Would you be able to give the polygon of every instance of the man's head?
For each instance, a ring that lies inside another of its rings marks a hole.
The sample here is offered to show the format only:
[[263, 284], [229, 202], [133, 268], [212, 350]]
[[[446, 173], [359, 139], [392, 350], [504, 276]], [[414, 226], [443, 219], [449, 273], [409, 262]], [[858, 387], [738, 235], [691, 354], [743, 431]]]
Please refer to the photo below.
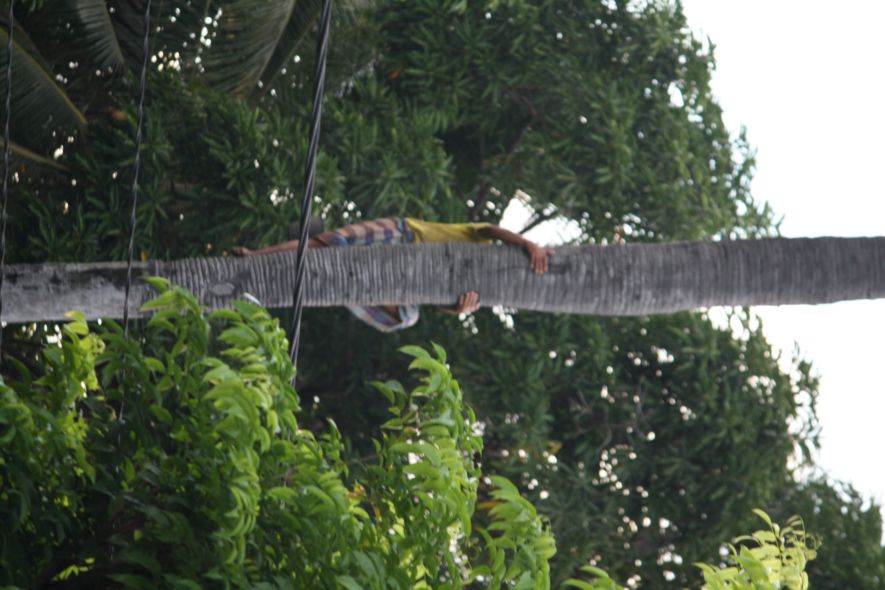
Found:
[[[317, 216], [312, 215], [309, 220], [308, 233], [308, 237], [314, 237], [324, 232], [324, 222], [322, 218]], [[300, 238], [301, 226], [301, 222], [291, 222], [288, 227], [289, 240], [295, 240]]]

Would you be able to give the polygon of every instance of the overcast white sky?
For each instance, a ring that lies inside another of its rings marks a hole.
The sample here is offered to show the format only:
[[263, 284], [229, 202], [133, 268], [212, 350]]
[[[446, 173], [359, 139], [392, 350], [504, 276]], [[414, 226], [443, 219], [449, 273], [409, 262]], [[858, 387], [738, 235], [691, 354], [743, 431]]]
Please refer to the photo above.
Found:
[[[803, 0], [682, 0], [691, 29], [714, 41], [717, 67], [712, 84], [725, 113], [725, 121], [734, 134], [745, 124], [751, 144], [757, 149], [757, 170], [752, 187], [755, 199], [768, 201], [785, 218], [782, 228], [785, 237], [885, 235], [885, 184], [882, 177], [885, 134], [885, 37], [881, 30], [885, 17], [885, 0]], [[822, 378], [819, 412], [824, 431], [819, 462], [833, 477], [852, 482], [863, 493], [885, 502], [885, 470], [879, 462], [885, 446], [885, 382], [883, 378], [885, 319], [885, 301], [759, 309], [771, 342], [789, 352], [796, 341]]]

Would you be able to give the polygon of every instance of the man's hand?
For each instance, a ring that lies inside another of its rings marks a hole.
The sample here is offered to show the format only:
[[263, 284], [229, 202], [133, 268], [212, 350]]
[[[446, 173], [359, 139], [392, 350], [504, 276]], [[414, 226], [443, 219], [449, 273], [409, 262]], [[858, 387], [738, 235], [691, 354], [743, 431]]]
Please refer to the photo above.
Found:
[[456, 304], [449, 306], [439, 306], [439, 310], [447, 314], [456, 315], [472, 313], [480, 308], [480, 300], [479, 293], [475, 291], [467, 291], [460, 295]]
[[541, 247], [531, 241], [524, 238], [520, 235], [505, 229], [498, 226], [491, 225], [484, 227], [481, 231], [483, 236], [495, 240], [500, 240], [504, 243], [510, 245], [517, 246], [525, 250], [530, 259], [530, 265], [534, 272], [542, 274], [548, 271], [548, 257], [553, 255], [555, 251], [553, 249]]
[[542, 274], [548, 271], [549, 266], [548, 261], [548, 257], [554, 255], [555, 250], [553, 249], [541, 247], [529, 241], [525, 246], [525, 249], [530, 258], [530, 265], [535, 272], [539, 274]]
[[467, 291], [459, 296], [458, 302], [454, 307], [454, 312], [458, 314], [466, 314], [474, 312], [480, 308], [480, 300], [479, 293], [475, 291]]
[[257, 254], [246, 247], [233, 247], [232, 250], [233, 254], [237, 256], [251, 256]]

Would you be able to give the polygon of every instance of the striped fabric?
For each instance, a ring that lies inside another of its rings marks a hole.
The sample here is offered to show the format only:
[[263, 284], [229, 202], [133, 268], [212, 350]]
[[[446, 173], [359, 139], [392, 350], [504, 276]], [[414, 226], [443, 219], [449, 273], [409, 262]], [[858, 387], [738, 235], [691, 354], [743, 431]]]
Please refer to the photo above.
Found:
[[366, 246], [376, 244], [409, 243], [414, 242], [414, 235], [406, 223], [405, 218], [384, 218], [351, 224], [316, 236], [317, 240], [329, 246]]
[[[376, 244], [414, 243], [414, 235], [408, 227], [404, 218], [385, 218], [361, 222], [320, 234], [315, 239], [330, 247], [355, 246], [370, 246]], [[390, 332], [407, 328], [415, 324], [419, 318], [419, 307], [414, 305], [402, 306], [395, 306], [397, 311], [393, 313], [392, 306], [349, 306], [348, 309], [359, 319], [382, 332]]]
[[383, 307], [363, 306], [350, 306], [348, 308], [354, 316], [378, 330], [384, 332], [391, 332], [404, 329], [412, 326], [419, 320], [419, 310], [418, 306], [412, 305], [399, 305], [395, 316], [387, 309]]

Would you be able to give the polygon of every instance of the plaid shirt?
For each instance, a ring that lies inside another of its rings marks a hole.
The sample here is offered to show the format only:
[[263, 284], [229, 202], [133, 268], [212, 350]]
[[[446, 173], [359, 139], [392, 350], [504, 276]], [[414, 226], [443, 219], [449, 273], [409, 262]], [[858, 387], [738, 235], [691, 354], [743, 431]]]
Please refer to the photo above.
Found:
[[[414, 243], [414, 235], [408, 227], [404, 218], [385, 218], [352, 224], [320, 235], [316, 239], [330, 247], [355, 246], [370, 246], [376, 244]], [[419, 307], [414, 305], [396, 305], [397, 313], [393, 314], [386, 307], [368, 306], [349, 306], [348, 309], [359, 319], [382, 332], [390, 332], [407, 328], [415, 324], [419, 318]]]

